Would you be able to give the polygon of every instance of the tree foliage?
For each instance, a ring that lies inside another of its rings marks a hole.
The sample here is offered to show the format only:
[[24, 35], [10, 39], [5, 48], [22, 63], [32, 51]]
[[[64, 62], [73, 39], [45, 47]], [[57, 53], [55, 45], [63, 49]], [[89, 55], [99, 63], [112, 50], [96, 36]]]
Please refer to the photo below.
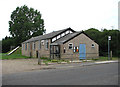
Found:
[[92, 28], [85, 31], [85, 33], [89, 35], [87, 36], [90, 36], [93, 40], [99, 44], [99, 50], [100, 56], [107, 56], [108, 48], [108, 36], [111, 36], [110, 46], [110, 50], [113, 52], [113, 56], [120, 56], [117, 54], [120, 54], [120, 44], [119, 46], [120, 42], [120, 31], [118, 30], [109, 30], [105, 29], [102, 31], [100, 31], [94, 28]]
[[44, 26], [44, 21], [41, 17], [41, 15], [39, 11], [32, 9], [34, 8], [29, 8], [25, 5], [23, 6], [15, 8], [17, 9], [13, 11], [11, 15], [11, 20], [9, 22], [9, 29], [10, 33], [15, 40], [16, 44], [16, 45], [20, 45], [21, 43], [22, 42], [34, 36], [42, 35], [45, 31]]
[[3, 40], [2, 38], [2, 53], [6, 53], [6, 52], [10, 51], [10, 47], [15, 45], [14, 40], [13, 38], [9, 37], [6, 36]]

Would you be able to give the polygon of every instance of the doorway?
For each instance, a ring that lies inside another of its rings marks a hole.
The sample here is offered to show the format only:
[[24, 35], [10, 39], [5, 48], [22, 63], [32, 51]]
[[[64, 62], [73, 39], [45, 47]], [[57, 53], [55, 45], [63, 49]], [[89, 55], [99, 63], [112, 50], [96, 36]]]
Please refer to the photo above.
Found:
[[86, 44], [80, 44], [79, 47], [79, 59], [86, 59]]
[[36, 53], [36, 58], [38, 58], [38, 54], [39, 55], [37, 50]]

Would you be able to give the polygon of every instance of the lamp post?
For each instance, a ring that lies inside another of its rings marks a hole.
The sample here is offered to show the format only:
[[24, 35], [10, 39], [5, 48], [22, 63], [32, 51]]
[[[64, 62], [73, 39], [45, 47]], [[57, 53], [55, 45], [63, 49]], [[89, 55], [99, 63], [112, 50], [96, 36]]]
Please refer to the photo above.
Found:
[[108, 36], [108, 60], [110, 60], [110, 44], [111, 36]]

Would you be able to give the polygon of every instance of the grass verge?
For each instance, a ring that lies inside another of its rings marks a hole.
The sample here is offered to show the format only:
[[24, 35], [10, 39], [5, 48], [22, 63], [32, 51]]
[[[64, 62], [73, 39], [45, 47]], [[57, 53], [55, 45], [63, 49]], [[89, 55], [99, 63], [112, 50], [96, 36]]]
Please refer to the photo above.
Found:
[[[94, 61], [107, 61], [108, 59], [108, 57], [100, 57], [96, 59], [91, 59]], [[110, 60], [118, 60], [118, 58], [117, 57], [114, 57], [110, 58]]]
[[19, 49], [15, 51], [15, 52], [10, 55], [6, 55], [9, 53], [0, 53], [0, 59], [19, 59], [21, 58], [25, 59], [23, 58], [28, 58], [30, 57], [23, 56], [21, 52], [21, 48], [19, 48]]
[[26, 58], [30, 58], [25, 56], [24, 56], [20, 54], [14, 54], [8, 55], [5, 53], [1, 53], [0, 55], [0, 59], [15, 59]]

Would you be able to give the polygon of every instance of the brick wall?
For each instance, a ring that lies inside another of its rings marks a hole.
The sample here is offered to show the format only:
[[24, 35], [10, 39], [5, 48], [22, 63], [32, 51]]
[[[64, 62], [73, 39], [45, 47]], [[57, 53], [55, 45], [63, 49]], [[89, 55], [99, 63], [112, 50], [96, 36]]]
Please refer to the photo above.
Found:
[[[71, 55], [68, 54], [73, 54], [72, 56], [74, 57], [72, 58], [79, 59], [79, 52], [75, 52], [74, 54], [73, 50], [74, 49], [69, 49], [69, 45], [68, 47], [69, 43], [73, 43], [73, 48], [75, 46], [79, 46], [79, 44], [86, 44], [86, 57], [89, 58], [95, 57], [93, 58], [98, 57], [99, 57], [99, 47], [97, 43], [96, 43], [84, 34], [82, 34], [78, 35], [78, 36], [74, 38], [62, 45], [61, 46], [61, 54], [62, 52], [61, 58], [71, 58]], [[67, 53], [63, 53], [63, 51], [65, 46], [66, 52]], [[92, 47], [92, 44], [94, 44], [94, 47]]]

